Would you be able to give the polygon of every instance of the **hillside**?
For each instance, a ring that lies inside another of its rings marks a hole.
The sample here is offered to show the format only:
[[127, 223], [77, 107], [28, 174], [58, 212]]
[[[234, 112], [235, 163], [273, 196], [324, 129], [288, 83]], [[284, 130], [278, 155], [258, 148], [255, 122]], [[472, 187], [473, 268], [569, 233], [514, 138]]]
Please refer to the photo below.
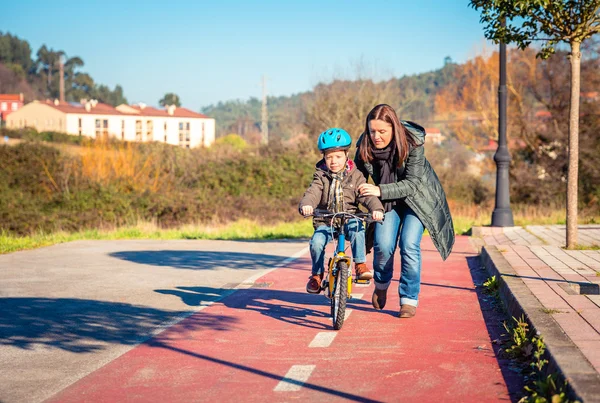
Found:
[[[301, 133], [309, 131], [321, 121], [323, 112], [315, 107], [324, 101], [331, 100], [330, 104], [336, 105], [341, 108], [354, 109], [348, 114], [363, 117], [374, 104], [370, 103], [359, 110], [355, 108], [363, 104], [356, 101], [357, 96], [370, 100], [375, 98], [377, 102], [390, 104], [406, 119], [427, 123], [433, 120], [435, 113], [434, 102], [436, 93], [451, 80], [457, 65], [447, 59], [444, 67], [434, 71], [377, 82], [369, 80], [334, 80], [328, 83], [320, 83], [310, 91], [289, 96], [268, 97], [269, 131], [271, 137], [287, 141]], [[261, 113], [262, 102], [255, 97], [248, 100], [234, 100], [222, 102], [202, 108], [201, 112], [216, 119], [217, 123], [217, 138], [231, 133], [238, 134], [252, 143], [260, 138]], [[360, 131], [358, 124], [350, 123], [356, 130]], [[345, 100], [353, 105], [340, 105]], [[347, 128], [347, 120], [343, 126]]]

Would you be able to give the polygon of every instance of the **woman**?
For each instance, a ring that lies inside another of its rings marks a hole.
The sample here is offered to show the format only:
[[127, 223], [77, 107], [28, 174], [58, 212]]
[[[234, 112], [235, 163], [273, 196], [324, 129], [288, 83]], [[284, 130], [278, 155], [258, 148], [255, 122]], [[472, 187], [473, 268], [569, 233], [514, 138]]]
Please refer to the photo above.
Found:
[[393, 263], [396, 246], [400, 246], [401, 264], [401, 275], [399, 289], [401, 309], [398, 317], [411, 319], [416, 313], [420, 288], [421, 256], [420, 244], [424, 228], [428, 229], [434, 244], [444, 260], [449, 256], [454, 243], [454, 235], [453, 224], [445, 194], [437, 176], [424, 155], [425, 130], [417, 124], [407, 121], [400, 122], [393, 108], [385, 104], [380, 104], [373, 108], [366, 118], [365, 131], [358, 140], [355, 160], [357, 167], [367, 179], [371, 177], [375, 185], [366, 183], [359, 186], [359, 191], [363, 196], [373, 195], [380, 198], [385, 208], [385, 219], [383, 223], [374, 224], [374, 272], [375, 288], [372, 298], [372, 304], [377, 309], [383, 309], [386, 303], [387, 291], [393, 276]]

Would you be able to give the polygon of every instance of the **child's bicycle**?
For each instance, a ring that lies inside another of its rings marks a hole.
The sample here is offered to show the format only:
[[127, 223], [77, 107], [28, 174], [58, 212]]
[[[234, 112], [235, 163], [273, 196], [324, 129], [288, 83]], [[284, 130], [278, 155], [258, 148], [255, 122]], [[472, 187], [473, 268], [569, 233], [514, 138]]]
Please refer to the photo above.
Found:
[[[334, 329], [338, 330], [342, 328], [344, 321], [347, 301], [351, 296], [353, 279], [351, 267], [352, 267], [352, 258], [345, 253], [345, 244], [346, 236], [345, 225], [347, 221], [354, 220], [372, 222], [371, 214], [359, 212], [354, 214], [345, 212], [335, 213], [325, 210], [315, 210], [312, 216], [331, 219], [332, 238], [336, 242], [334, 255], [329, 259], [328, 266], [328, 272], [326, 277], [321, 284], [321, 289], [325, 291], [325, 295], [330, 299], [332, 320]], [[365, 284], [370, 284], [370, 280], [361, 280], [357, 279], [353, 282]], [[337, 225], [332, 224], [337, 221]]]

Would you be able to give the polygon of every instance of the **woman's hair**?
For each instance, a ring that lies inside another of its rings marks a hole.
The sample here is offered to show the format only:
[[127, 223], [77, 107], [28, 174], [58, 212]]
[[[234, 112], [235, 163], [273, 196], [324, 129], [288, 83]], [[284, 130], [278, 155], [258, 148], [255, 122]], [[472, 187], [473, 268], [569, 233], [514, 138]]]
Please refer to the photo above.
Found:
[[407, 131], [399, 120], [395, 111], [392, 107], [386, 104], [379, 104], [372, 109], [367, 116], [365, 126], [365, 130], [362, 136], [359, 152], [362, 160], [370, 163], [373, 159], [373, 155], [372, 151], [375, 147], [370, 134], [369, 122], [372, 120], [381, 120], [391, 125], [393, 133], [392, 141], [395, 145], [398, 158], [398, 166], [402, 165], [408, 156], [409, 152], [409, 147], [417, 145], [415, 140]]

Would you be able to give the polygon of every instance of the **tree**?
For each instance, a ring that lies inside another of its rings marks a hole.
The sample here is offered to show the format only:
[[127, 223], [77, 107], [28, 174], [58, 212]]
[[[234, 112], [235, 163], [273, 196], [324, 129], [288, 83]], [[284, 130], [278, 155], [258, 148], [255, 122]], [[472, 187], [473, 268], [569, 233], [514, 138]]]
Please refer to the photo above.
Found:
[[498, 60], [497, 53], [491, 52], [487, 49], [483, 49], [482, 53], [453, 70], [453, 80], [448, 80], [447, 84], [435, 94], [435, 106], [438, 118], [442, 116], [448, 121], [447, 126], [457, 138], [462, 143], [475, 148], [483, 142], [487, 143], [487, 138], [498, 138], [497, 124], [498, 120], [497, 101], [497, 82]]
[[577, 212], [578, 206], [579, 110], [581, 57], [581, 44], [587, 39], [600, 32], [600, 0], [470, 0], [470, 5], [477, 10], [481, 10], [481, 21], [485, 26], [485, 37], [497, 43], [514, 43], [521, 49], [525, 49], [534, 41], [542, 41], [542, 46], [537, 56], [545, 59], [555, 52], [555, 45], [561, 42], [567, 43], [570, 48], [569, 58], [571, 66], [570, 89], [570, 103], [568, 145], [567, 206], [567, 248], [572, 249], [577, 246]]
[[75, 78], [77, 74], [75, 70], [83, 66], [84, 64], [83, 60], [78, 56], [68, 58], [65, 52], [61, 50], [48, 49], [46, 45], [42, 45], [37, 53], [36, 68], [37, 73], [44, 76], [46, 83], [46, 96], [53, 98], [58, 98], [60, 90], [59, 87], [59, 81], [53, 81], [54, 74], [59, 74], [60, 69], [59, 67], [61, 60], [64, 61], [64, 72], [65, 90], [68, 95], [72, 88]]
[[159, 102], [160, 105], [164, 107], [171, 105], [175, 105], [175, 106], [180, 108], [181, 104], [179, 96], [173, 93], [168, 93], [164, 95], [164, 96]]
[[19, 38], [8, 33], [4, 34], [0, 31], [0, 63], [7, 65], [11, 64], [21, 67], [24, 73], [28, 74], [32, 68], [33, 62], [31, 59], [31, 49], [28, 42], [20, 39]]

